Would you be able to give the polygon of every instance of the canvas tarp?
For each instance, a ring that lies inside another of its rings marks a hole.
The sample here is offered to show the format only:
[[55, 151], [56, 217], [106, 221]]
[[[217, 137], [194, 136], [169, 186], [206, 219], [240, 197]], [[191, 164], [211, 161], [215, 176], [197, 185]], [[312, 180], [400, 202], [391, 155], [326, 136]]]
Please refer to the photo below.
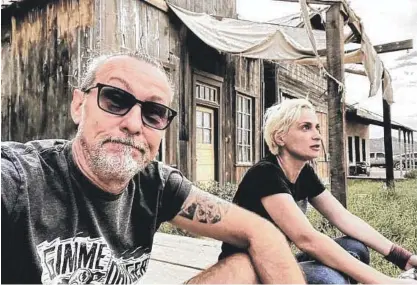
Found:
[[[266, 59], [280, 61], [290, 61], [305, 58], [311, 58], [315, 56], [309, 39], [305, 29], [266, 23], [261, 23], [229, 18], [222, 18], [213, 16], [203, 13], [197, 13], [169, 4], [170, 7], [186, 26], [206, 44], [220, 51], [252, 58]], [[316, 41], [318, 50], [325, 50], [326, 46], [325, 36], [325, 32], [321, 31], [313, 31]]]
[[[300, 28], [268, 23], [262, 23], [223, 17], [213, 16], [203, 13], [196, 13], [168, 3], [169, 6], [173, 11], [190, 30], [206, 44], [219, 51], [251, 58], [265, 59], [275, 61], [293, 61], [301, 64], [320, 65], [318, 54], [324, 54], [326, 47], [326, 35], [324, 31], [320, 31], [308, 29], [308, 34], [306, 28]], [[389, 98], [388, 103], [392, 102], [392, 91], [388, 72], [383, 68], [382, 63], [375, 51], [364, 31], [362, 31], [362, 41], [361, 48], [357, 51], [345, 54], [344, 63], [363, 63], [367, 74], [371, 84], [370, 92], [370, 96], [375, 95], [381, 84], [381, 80], [383, 72], [386, 74], [385, 79], [385, 85], [389, 90], [384, 90], [383, 94]], [[355, 21], [359, 21], [351, 9], [347, 9], [350, 17]], [[320, 61], [326, 66], [326, 58], [321, 56]]]

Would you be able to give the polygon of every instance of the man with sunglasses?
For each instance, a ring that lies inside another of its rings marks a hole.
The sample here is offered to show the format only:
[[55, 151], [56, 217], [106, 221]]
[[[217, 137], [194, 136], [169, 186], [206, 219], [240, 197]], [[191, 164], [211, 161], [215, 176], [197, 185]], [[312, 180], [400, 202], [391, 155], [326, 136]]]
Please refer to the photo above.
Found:
[[178, 171], [154, 160], [165, 131], [177, 113], [169, 107], [173, 96], [167, 76], [154, 60], [142, 55], [112, 55], [100, 57], [90, 63], [80, 89], [74, 89], [71, 107], [71, 117], [78, 126], [78, 132], [74, 140], [42, 140], [25, 143], [7, 142], [2, 144], [2, 283], [84, 283], [134, 283], [143, 276], [149, 262], [154, 235], [161, 223], [167, 221], [177, 226], [200, 235], [215, 238], [246, 249], [246, 253], [241, 253], [228, 257], [191, 279], [190, 283], [303, 283], [304, 279], [283, 235], [270, 223], [260, 217], [198, 189]]

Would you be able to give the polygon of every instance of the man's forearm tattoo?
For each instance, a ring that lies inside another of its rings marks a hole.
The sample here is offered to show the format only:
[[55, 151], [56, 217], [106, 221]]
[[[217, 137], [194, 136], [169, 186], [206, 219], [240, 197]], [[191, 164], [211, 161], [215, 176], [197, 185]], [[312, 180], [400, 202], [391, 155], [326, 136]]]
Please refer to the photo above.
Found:
[[188, 198], [184, 204], [180, 211], [179, 215], [188, 219], [192, 220], [196, 219], [198, 222], [212, 224], [219, 222], [222, 218], [227, 212], [231, 204], [214, 196], [211, 196], [206, 193], [198, 191], [200, 192], [190, 194], [194, 196]]

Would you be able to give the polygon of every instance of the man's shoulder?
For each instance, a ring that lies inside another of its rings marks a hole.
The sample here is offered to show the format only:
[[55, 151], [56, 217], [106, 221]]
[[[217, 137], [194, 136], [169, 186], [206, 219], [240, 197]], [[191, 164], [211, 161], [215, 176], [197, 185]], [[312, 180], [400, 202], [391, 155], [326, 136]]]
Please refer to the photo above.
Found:
[[64, 146], [70, 142], [68, 140], [58, 139], [48, 139], [44, 140], [35, 140], [24, 143], [19, 142], [11, 141], [2, 142], [1, 146], [2, 154], [6, 155], [10, 152], [12, 152], [16, 155], [23, 155], [31, 153], [37, 153], [39, 154], [45, 151], [52, 150], [56, 150], [63, 149]]
[[51, 153], [57, 153], [62, 152], [69, 141], [65, 140], [54, 140], [38, 140], [30, 141], [25, 143], [9, 141], [7, 142], [2, 142], [1, 147], [1, 155], [2, 161], [9, 161], [14, 164], [17, 169], [21, 171], [26, 166], [30, 168], [35, 167], [38, 165], [41, 159], [43, 160], [48, 159]]

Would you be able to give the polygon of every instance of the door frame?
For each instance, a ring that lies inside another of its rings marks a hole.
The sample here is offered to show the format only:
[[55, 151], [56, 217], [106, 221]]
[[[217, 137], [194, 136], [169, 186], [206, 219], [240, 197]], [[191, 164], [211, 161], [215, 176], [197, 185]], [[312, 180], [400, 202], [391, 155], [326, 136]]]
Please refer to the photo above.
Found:
[[[195, 69], [193, 69], [192, 84], [192, 110], [191, 123], [192, 127], [191, 146], [191, 167], [192, 171], [191, 176], [193, 181], [196, 181], [197, 173], [196, 169], [197, 165], [196, 160], [196, 144], [197, 146], [196, 137], [196, 105], [208, 108], [213, 109], [213, 120], [214, 154], [215, 180], [222, 184], [223, 182], [222, 168], [223, 170], [225, 162], [220, 159], [223, 157], [224, 151], [220, 138], [222, 138], [222, 126], [220, 118], [222, 118], [222, 108], [223, 100], [222, 96], [223, 78], [212, 74]], [[196, 85], [198, 82], [216, 88], [217, 94], [216, 102], [214, 102], [196, 98]]]

